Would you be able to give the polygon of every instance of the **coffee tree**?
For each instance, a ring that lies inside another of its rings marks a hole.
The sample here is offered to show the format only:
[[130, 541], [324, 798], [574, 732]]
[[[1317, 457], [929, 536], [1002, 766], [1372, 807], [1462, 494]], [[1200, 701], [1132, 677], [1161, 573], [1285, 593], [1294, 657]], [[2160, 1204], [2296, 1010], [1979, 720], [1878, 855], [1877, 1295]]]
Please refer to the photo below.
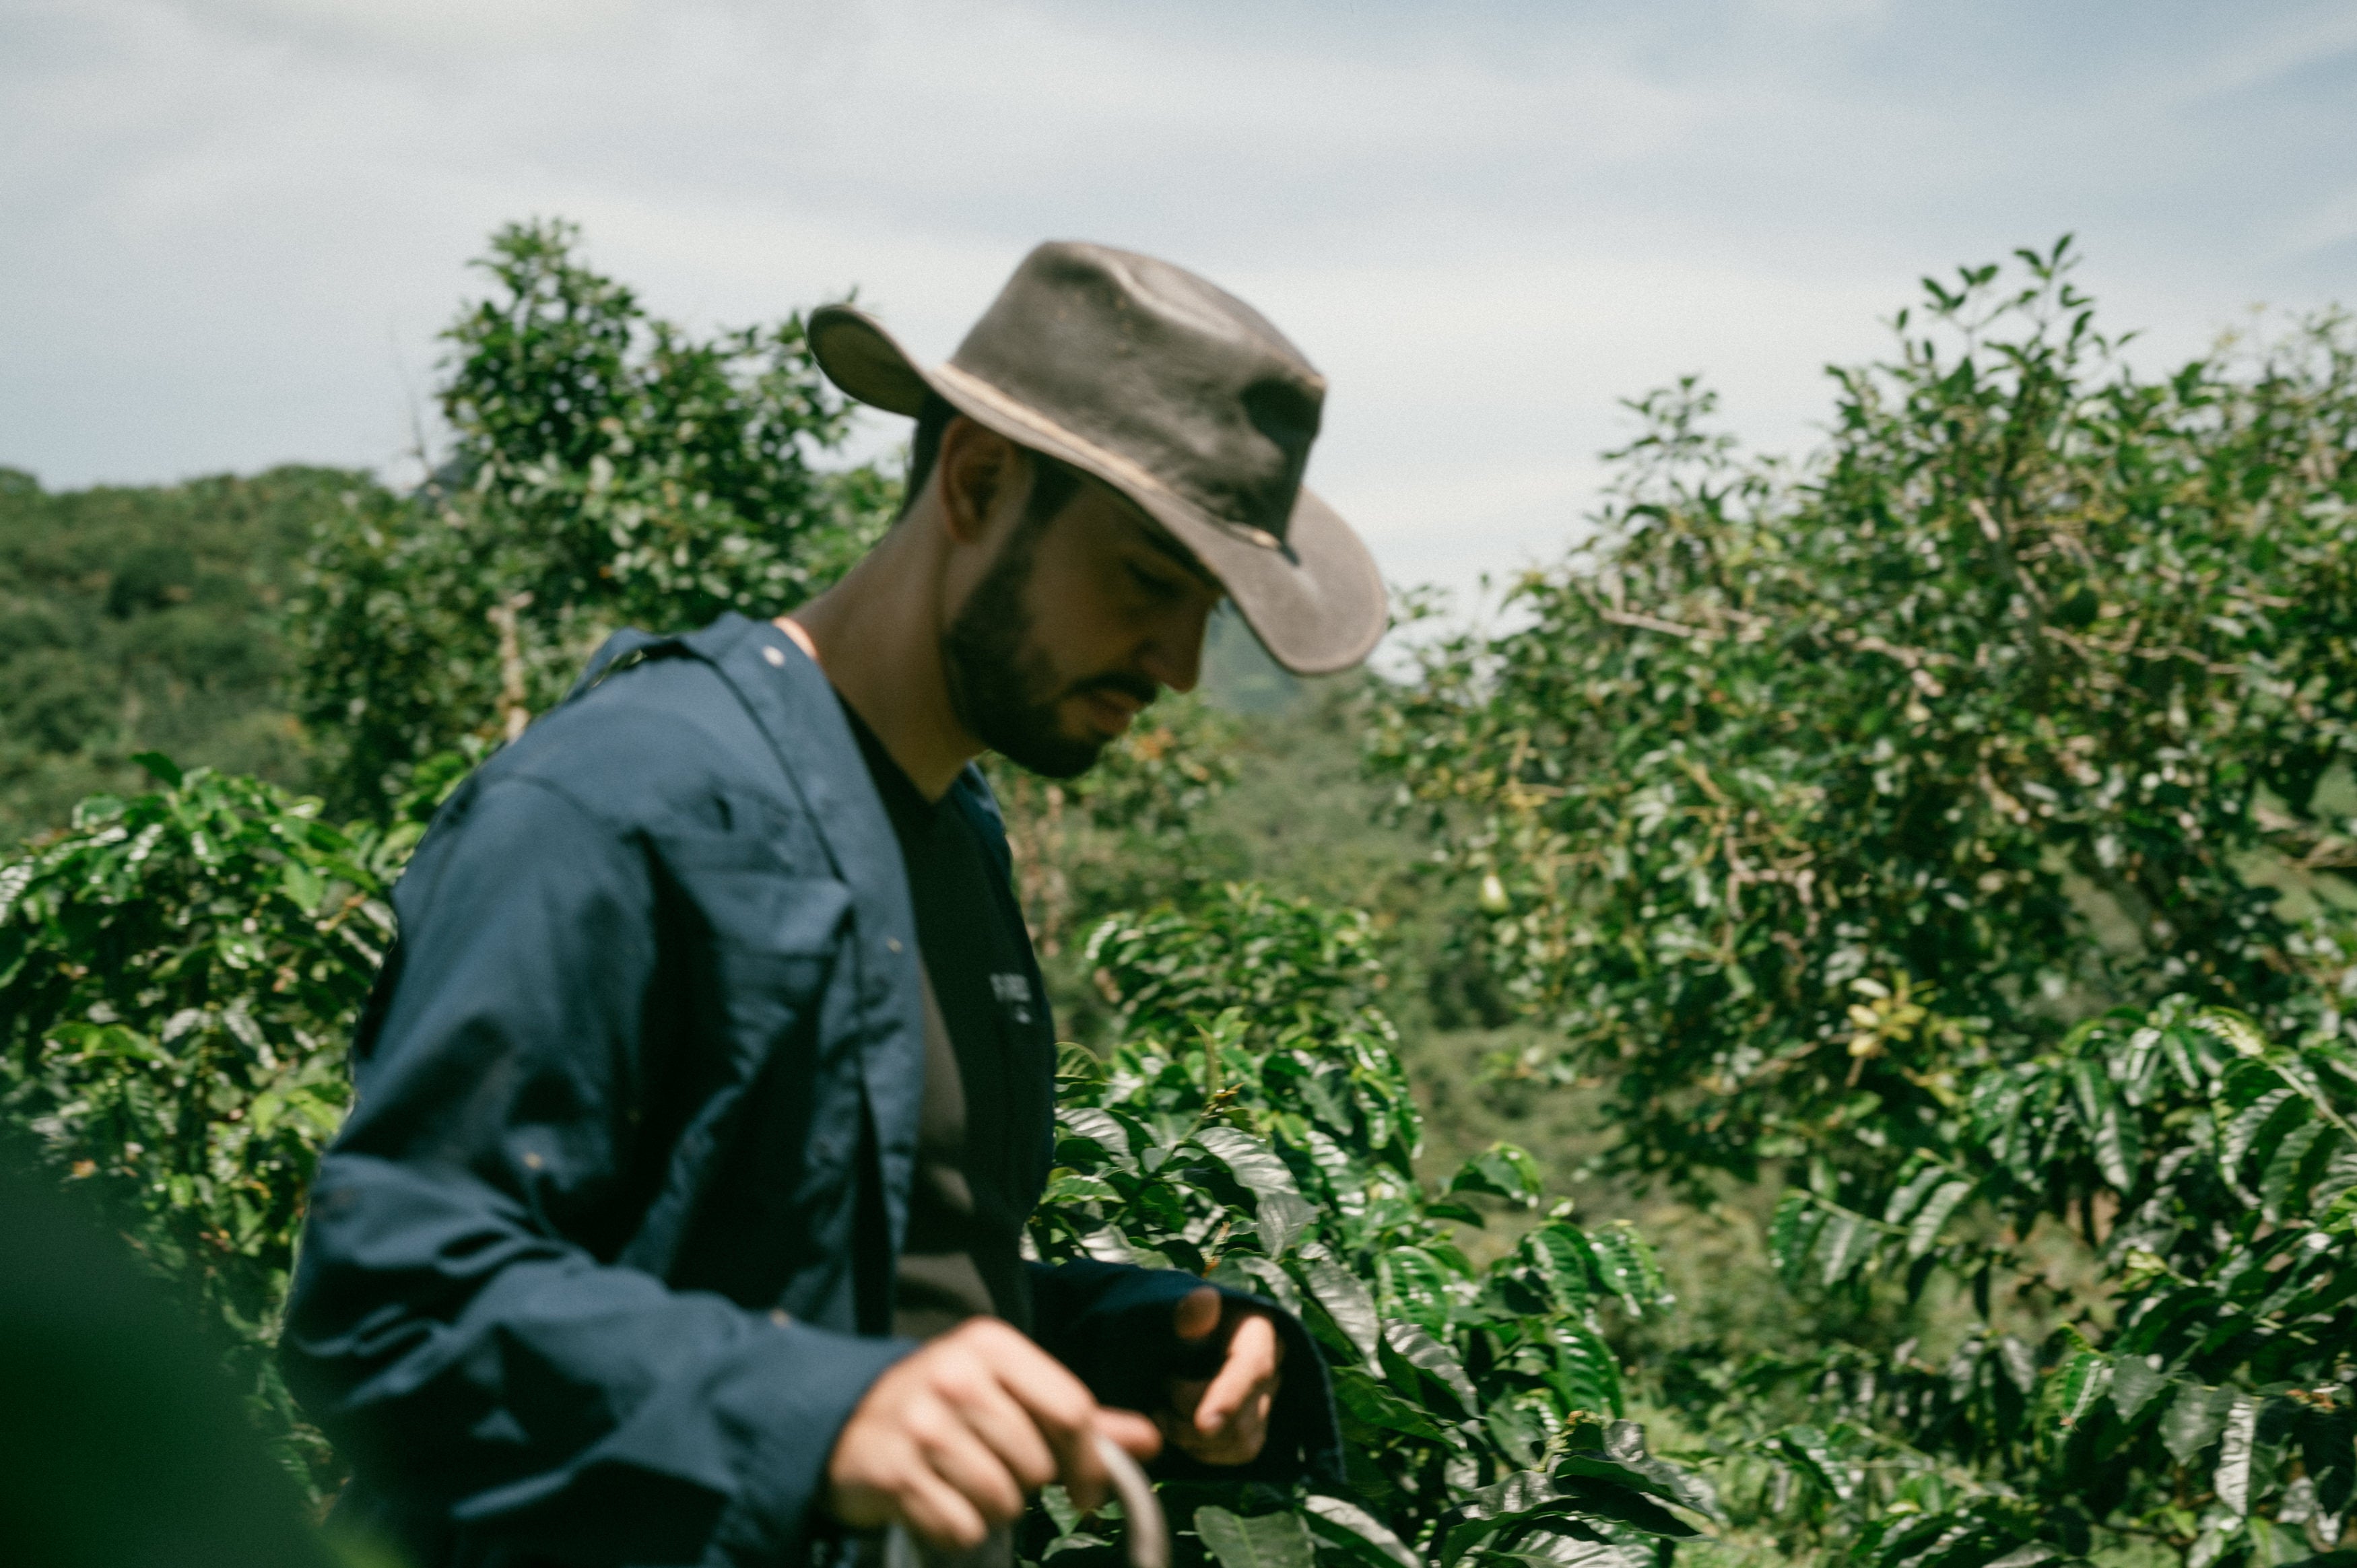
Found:
[[307, 1179], [350, 1100], [344, 1057], [350, 1026], [393, 931], [382, 895], [418, 832], [414, 821], [389, 829], [340, 830], [320, 820], [317, 804], [254, 780], [178, 768], [147, 753], [156, 789], [140, 796], [84, 800], [67, 831], [0, 865], [0, 1115], [32, 1136], [58, 1177], [98, 1196], [135, 1248], [215, 1323], [263, 1422], [297, 1472], [323, 1484], [335, 1468], [317, 1435], [297, 1422], [271, 1359]]
[[1240, 776], [1236, 723], [1193, 695], [1166, 697], [1140, 717], [1135, 727], [1088, 772], [1070, 780], [1047, 780], [994, 757], [985, 764], [1008, 824], [1017, 891], [1036, 949], [1051, 967], [1103, 919], [1119, 910], [1168, 902], [1188, 903], [1219, 886], [1219, 864], [1200, 842], [1205, 810]]
[[888, 520], [898, 489], [873, 467], [820, 467], [848, 431], [847, 408], [822, 381], [794, 320], [700, 336], [649, 314], [630, 289], [583, 263], [573, 227], [554, 220], [502, 228], [480, 264], [496, 285], [492, 296], [464, 310], [444, 335], [452, 350], [438, 398], [453, 443], [426, 485], [412, 498], [364, 492], [323, 518], [306, 589], [291, 610], [299, 712], [316, 733], [329, 800], [351, 811], [382, 812], [425, 758], [503, 743], [556, 700], [603, 637], [627, 624], [663, 632], [701, 625], [728, 608], [763, 617], [789, 608], [842, 573]]
[[[2146, 1013], [2124, 1008], [2083, 1024], [2050, 1052], [1984, 1076], [1953, 1112], [1946, 1148], [1916, 1154], [1879, 1184], [1843, 1187], [1828, 1170], [1786, 1193], [1774, 1221], [1772, 1252], [1799, 1300], [1900, 1279], [1911, 1294], [1943, 1281], [1970, 1296], [1976, 1317], [1953, 1345], [1932, 1353], [1913, 1338], [1885, 1353], [1838, 1343], [1807, 1355], [1671, 1369], [1670, 1398], [1715, 1435], [1729, 1508], [1739, 1524], [1879, 1568], [2037, 1563], [2163, 1552], [2189, 1564], [2275, 1564], [2335, 1552], [2357, 1482], [2357, 1056], [2336, 1026], [2279, 1042], [2245, 1015], [2176, 997]], [[2051, 1267], [2058, 1239], [2086, 1262], [2075, 1271]]]
[[1740, 461], [1691, 381], [1634, 403], [1643, 433], [1614, 456], [1619, 481], [1592, 542], [1515, 585], [1518, 630], [1439, 639], [1372, 736], [1373, 758], [1428, 815], [1486, 911], [1480, 941], [1504, 989], [1562, 1041], [1510, 1066], [1529, 1074], [1603, 1076], [1625, 1166], [1682, 1179], [1709, 1168], [1755, 1175], [1763, 1158], [1821, 1156], [1888, 1172], [1935, 1136], [1943, 1103], [1981, 1072], [2050, 1047], [2088, 1008], [2179, 991], [2273, 1020], [2289, 1000], [2293, 924], [2246, 872], [2255, 855], [2319, 875], [2355, 865], [2325, 783], [2349, 757], [2357, 684], [2357, 333], [2331, 316], [2247, 353], [2222, 352], [2152, 381], [2116, 361], [2060, 244], [2007, 277], [1978, 266], [1900, 317], [1896, 360], [1839, 373], [1829, 448], [1804, 467]]
[[[1041, 1256], [1108, 1258], [1178, 1268], [1276, 1299], [1301, 1316], [1329, 1359], [1346, 1443], [1348, 1498], [1196, 1485], [1175, 1490], [1180, 1517], [1224, 1568], [1279, 1563], [1394, 1565], [1545, 1562], [1651, 1564], [1717, 1508], [1706, 1483], [1647, 1452], [1641, 1428], [1625, 1419], [1621, 1370], [1603, 1335], [1608, 1318], [1655, 1315], [1670, 1305], [1650, 1250], [1626, 1225], [1583, 1229], [1558, 1205], [1495, 1263], [1478, 1268], [1458, 1245], [1458, 1227], [1484, 1222], [1483, 1205], [1538, 1211], [1544, 1201], [1530, 1156], [1503, 1144], [1468, 1162], [1440, 1191], [1419, 1181], [1420, 1119], [1376, 995], [1380, 972], [1366, 916], [1230, 886], [1193, 910], [1113, 919], [1094, 932], [1088, 954], [1120, 1006], [1121, 1046], [1105, 1060], [1068, 1047], [1059, 1097], [1059, 1165], [1030, 1235]], [[1111, 1558], [1103, 1538], [1059, 1513], [1034, 1532], [1057, 1557], [1079, 1548]]]

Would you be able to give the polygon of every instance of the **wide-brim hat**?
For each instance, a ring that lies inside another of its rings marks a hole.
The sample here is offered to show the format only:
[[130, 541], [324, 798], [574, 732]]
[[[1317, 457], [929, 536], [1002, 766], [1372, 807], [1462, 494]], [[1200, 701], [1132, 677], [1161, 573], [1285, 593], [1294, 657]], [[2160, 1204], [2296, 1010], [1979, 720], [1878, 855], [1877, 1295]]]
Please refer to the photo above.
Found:
[[807, 343], [825, 375], [853, 399], [899, 414], [917, 415], [930, 392], [1005, 437], [1093, 476], [1126, 497], [1193, 553], [1222, 584], [1272, 657], [1297, 674], [1331, 673], [1361, 662], [1389, 624], [1383, 582], [1363, 542], [1300, 480], [1319, 420], [1326, 382], [1297, 350], [1252, 307], [1191, 274], [1153, 258], [1092, 244], [1053, 242], [1034, 249], [948, 362], [925, 369], [871, 316], [845, 305], [821, 306], [806, 322]]

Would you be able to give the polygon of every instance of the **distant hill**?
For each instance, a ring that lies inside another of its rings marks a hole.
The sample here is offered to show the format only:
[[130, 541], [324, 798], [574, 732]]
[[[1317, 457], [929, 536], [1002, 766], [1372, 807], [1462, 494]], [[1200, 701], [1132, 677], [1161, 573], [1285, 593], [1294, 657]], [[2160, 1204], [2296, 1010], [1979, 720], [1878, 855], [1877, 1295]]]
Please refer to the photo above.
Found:
[[136, 786], [141, 776], [129, 757], [154, 748], [189, 767], [201, 763], [299, 785], [304, 768], [301, 734], [277, 700], [284, 659], [270, 613], [296, 587], [312, 521], [371, 478], [343, 470], [286, 467], [251, 478], [214, 477], [172, 486], [46, 492], [31, 474], [0, 467], [0, 847], [64, 823], [74, 801], [90, 793]]
[[1233, 608], [1223, 603], [1207, 627], [1201, 666], [1200, 682], [1204, 699], [1216, 708], [1239, 714], [1280, 714], [1297, 711], [1312, 701], [1311, 685], [1280, 667]]
[[[0, 467], [0, 849], [65, 823], [75, 801], [92, 793], [137, 788], [144, 775], [128, 758], [140, 751], [159, 750], [187, 768], [203, 764], [305, 788], [308, 757], [301, 728], [283, 702], [285, 659], [274, 613], [297, 588], [315, 520], [376, 482], [364, 472], [286, 466], [253, 477], [217, 476], [165, 487], [111, 487], [48, 493], [31, 474]], [[1206, 700], [1230, 713], [1258, 716], [1299, 715], [1314, 699], [1313, 686], [1278, 667], [1238, 616], [1224, 607], [1208, 628], [1201, 678]]]

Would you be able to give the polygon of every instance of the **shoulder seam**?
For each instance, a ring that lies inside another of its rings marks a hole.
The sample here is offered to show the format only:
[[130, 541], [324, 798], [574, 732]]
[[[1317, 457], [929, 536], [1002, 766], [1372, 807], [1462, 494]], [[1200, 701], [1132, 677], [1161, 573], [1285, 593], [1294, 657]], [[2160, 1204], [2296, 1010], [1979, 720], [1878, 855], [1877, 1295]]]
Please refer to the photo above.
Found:
[[483, 794], [506, 785], [533, 788], [543, 791], [563, 802], [588, 822], [609, 832], [619, 832], [628, 831], [630, 824], [619, 822], [590, 805], [561, 784], [539, 775], [526, 772], [510, 772], [485, 780], [480, 788]]

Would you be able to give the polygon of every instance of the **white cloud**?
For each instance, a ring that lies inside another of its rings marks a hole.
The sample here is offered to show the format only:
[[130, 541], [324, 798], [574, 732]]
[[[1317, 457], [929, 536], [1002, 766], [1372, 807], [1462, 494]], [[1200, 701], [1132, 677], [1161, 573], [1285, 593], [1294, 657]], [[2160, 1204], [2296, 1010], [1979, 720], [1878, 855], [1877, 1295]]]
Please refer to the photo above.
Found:
[[[922, 354], [944, 355], [1031, 242], [1089, 236], [1169, 254], [1260, 304], [1322, 364], [1336, 388], [1313, 479], [1366, 527], [1392, 576], [1470, 579], [1551, 550], [1591, 502], [1598, 451], [1624, 434], [1614, 400], [1695, 370], [1726, 391], [1729, 423], [1766, 447], [1803, 446], [1828, 405], [1818, 367], [1872, 353], [1916, 275], [2078, 229], [2115, 324], [2157, 323], [2154, 351], [2197, 349], [2249, 298], [2308, 304], [2338, 281], [2315, 258], [2350, 241], [2357, 154], [2315, 130], [2352, 106], [2346, 13], [2322, 5], [2234, 16], [2135, 6], [1916, 8], [1863, 0], [1717, 0], [1690, 6], [1098, 5], [1066, 0], [23, 0], [0, 21], [0, 455], [57, 484], [144, 479], [293, 458], [384, 464], [398, 458], [437, 329], [473, 285], [462, 264], [499, 221], [555, 212], [584, 222], [592, 256], [664, 313], [701, 323], [770, 318], [855, 285]], [[863, 446], [898, 439], [878, 419]]]

